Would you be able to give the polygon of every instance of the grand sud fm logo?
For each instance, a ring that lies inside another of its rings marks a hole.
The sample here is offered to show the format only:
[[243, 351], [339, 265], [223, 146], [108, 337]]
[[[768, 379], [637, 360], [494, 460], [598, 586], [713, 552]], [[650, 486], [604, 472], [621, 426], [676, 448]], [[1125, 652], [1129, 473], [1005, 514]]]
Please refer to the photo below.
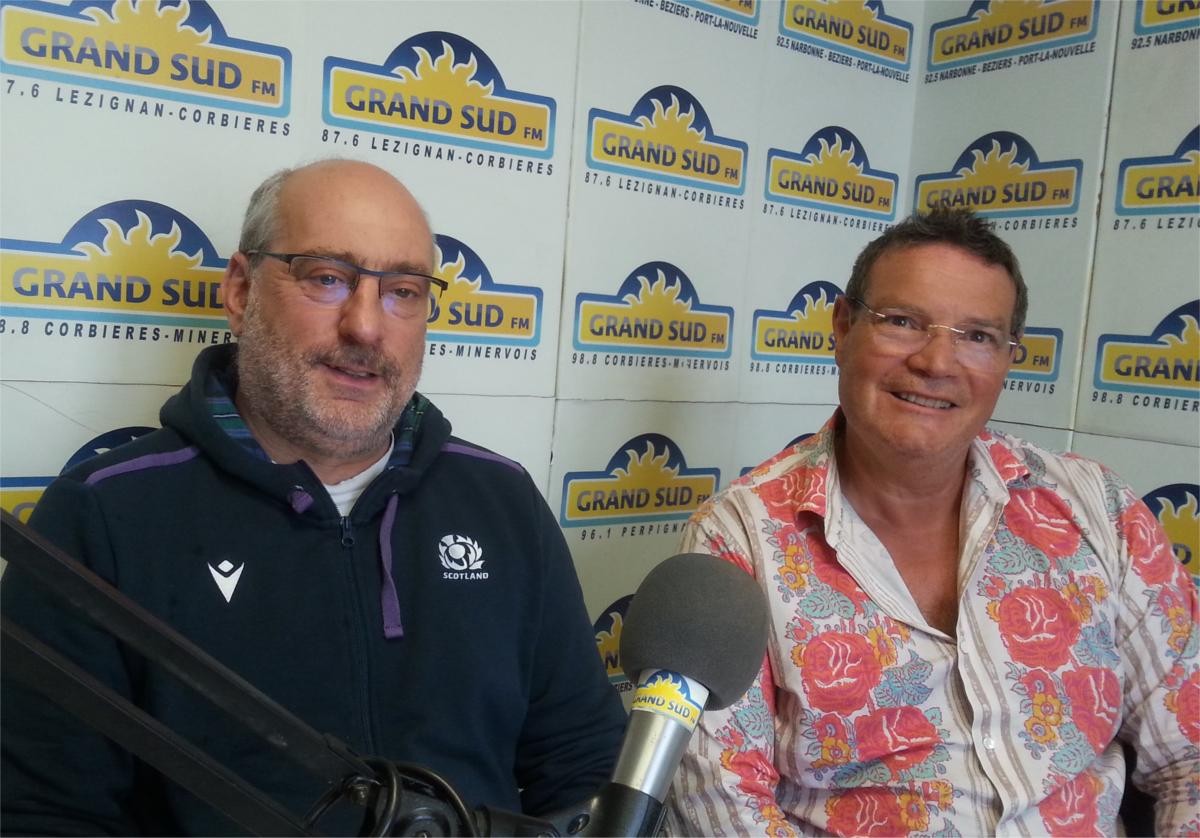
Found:
[[564, 475], [560, 522], [565, 527], [589, 526], [603, 524], [684, 520], [716, 491], [720, 477], [719, 468], [689, 468], [679, 447], [668, 437], [653, 432], [634, 437], [620, 446], [603, 470], [571, 472]]
[[498, 68], [484, 51], [468, 39], [450, 32], [430, 31], [409, 38], [397, 46], [380, 65], [330, 56], [324, 62], [323, 118], [329, 125], [547, 159], [553, 155], [556, 105], [553, 98], [508, 89]]
[[792, 361], [825, 364], [834, 364], [833, 307], [836, 299], [843, 291], [831, 282], [818, 281], [807, 284], [796, 293], [784, 310], [758, 309], [753, 314], [753, 340], [751, 358], [761, 361]]
[[142, 200], [125, 200], [102, 205], [76, 222], [59, 243], [0, 239], [0, 312], [7, 317], [52, 318], [174, 326], [223, 327], [226, 320], [219, 290], [226, 264], [197, 225], [181, 213], [165, 205]]
[[744, 173], [748, 148], [747, 143], [717, 135], [703, 106], [691, 93], [680, 87], [666, 85], [653, 88], [639, 98], [628, 115], [596, 108], [589, 110], [587, 144], [587, 163], [590, 168], [737, 195], [745, 191]]
[[915, 206], [923, 212], [940, 205], [974, 209], [981, 217], [992, 218], [1071, 214], [1077, 211], [1079, 203], [1079, 185], [1083, 163], [1079, 159], [1041, 162], [1034, 148], [1024, 137], [1009, 131], [998, 131], [984, 135], [967, 146], [950, 170], [920, 175], [915, 180]]
[[686, 726], [689, 730], [695, 727], [703, 710], [703, 706], [693, 695], [688, 683], [678, 674], [667, 670], [649, 670], [640, 674], [637, 690], [631, 706], [631, 710], [645, 711], [665, 716]]
[[975, 0], [965, 15], [935, 23], [931, 26], [926, 68], [931, 72], [1093, 40], [1097, 31], [1100, 0], [1041, 0], [1020, 3], [989, 0]]
[[158, 98], [283, 117], [290, 112], [291, 52], [281, 47], [229, 37], [214, 10], [204, 0], [77, 0], [66, 6], [43, 2], [5, 3], [0, 9], [3, 49], [0, 71], [47, 80], [86, 85]]
[[767, 157], [767, 177], [764, 196], [767, 200], [886, 221], [895, 220], [895, 198], [899, 182], [897, 174], [871, 168], [864, 148], [855, 135], [846, 129], [838, 126], [826, 126], [812, 135], [799, 153], [770, 147]]
[[1012, 363], [1007, 377], [1011, 379], [1048, 382], [1057, 381], [1059, 374], [1063, 333], [1061, 329], [1050, 327], [1026, 327], [1019, 344], [1014, 351]]
[[1125, 159], [1120, 163], [1116, 195], [1116, 213], [1123, 216], [1165, 214], [1200, 213], [1200, 124], [1185, 136], [1173, 154], [1158, 156], [1138, 157]]
[[1135, 32], [1139, 35], [1148, 35], [1200, 27], [1200, 6], [1192, 0], [1137, 0], [1136, 11], [1134, 18]]
[[1174, 555], [1193, 577], [1200, 579], [1200, 499], [1200, 484], [1176, 483], [1158, 487], [1141, 498], [1161, 524], [1171, 545]]
[[1098, 341], [1093, 383], [1096, 389], [1164, 396], [1174, 396], [1196, 399], [1200, 394], [1200, 300], [1194, 300], [1180, 306], [1165, 316], [1149, 335], [1102, 334]]
[[779, 30], [781, 34], [816, 46], [844, 53], [900, 71], [908, 71], [911, 66], [912, 23], [890, 16], [885, 12], [882, 0], [786, 0], [781, 6]]
[[757, 26], [759, 21], [761, 6], [760, 0], [681, 0], [682, 3], [698, 10], [711, 12], [727, 19], [752, 26]]
[[633, 594], [629, 594], [617, 600], [604, 610], [593, 626], [595, 641], [609, 680], [618, 693], [625, 693], [632, 690], [633, 686], [623, 669], [620, 660], [620, 644], [624, 623]]
[[435, 275], [449, 283], [428, 322], [428, 339], [464, 343], [484, 343], [515, 346], [535, 346], [539, 343], [542, 312], [542, 292], [540, 288], [515, 285], [505, 285], [494, 282], [485, 263], [470, 247], [455, 238], [440, 234], [435, 237]]
[[627, 276], [614, 295], [583, 293], [577, 294], [573, 342], [576, 350], [666, 355], [692, 357], [729, 358], [732, 351], [731, 339], [734, 311], [729, 307], [702, 304], [692, 282], [682, 270], [667, 261], [653, 261], [641, 265]]

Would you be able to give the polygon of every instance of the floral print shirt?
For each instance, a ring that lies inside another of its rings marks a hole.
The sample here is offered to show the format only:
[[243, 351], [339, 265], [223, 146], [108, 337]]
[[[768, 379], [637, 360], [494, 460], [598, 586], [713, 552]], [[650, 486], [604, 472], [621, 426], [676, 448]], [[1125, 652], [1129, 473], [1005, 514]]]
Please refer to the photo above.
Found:
[[683, 830], [708, 835], [1115, 835], [1126, 770], [1119, 738], [1132, 744], [1139, 756], [1134, 782], [1155, 797], [1158, 834], [1200, 834], [1200, 677], [1197, 591], [1147, 507], [1107, 469], [1081, 457], [1054, 454], [1002, 433], [987, 430], [973, 442], [960, 518], [959, 610], [955, 638], [928, 625], [887, 552], [841, 494], [833, 453], [834, 417], [823, 429], [744, 476], [700, 508], [687, 525], [682, 549], [721, 556], [755, 576], [767, 597], [771, 620], [768, 653], [749, 693], [726, 710], [704, 713], [673, 786], [672, 819]]

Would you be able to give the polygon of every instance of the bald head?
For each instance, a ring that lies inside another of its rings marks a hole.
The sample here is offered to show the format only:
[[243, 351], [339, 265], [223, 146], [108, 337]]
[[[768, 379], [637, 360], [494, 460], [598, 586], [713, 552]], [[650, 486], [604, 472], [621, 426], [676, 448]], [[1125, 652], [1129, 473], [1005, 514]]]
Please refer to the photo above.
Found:
[[[429, 261], [432, 268], [433, 251], [432, 236], [426, 213], [414, 197], [400, 181], [383, 169], [365, 162], [342, 159], [327, 159], [293, 169], [284, 169], [270, 175], [252, 193], [245, 215], [238, 247], [241, 252], [271, 250], [285, 233], [288, 216], [300, 211], [317, 209], [320, 214], [341, 213], [358, 206], [358, 216], [369, 207], [389, 207], [404, 219], [403, 228], [429, 239]], [[389, 233], [383, 229], [383, 235], [400, 236], [400, 229]], [[314, 207], [309, 201], [325, 202], [324, 208]]]

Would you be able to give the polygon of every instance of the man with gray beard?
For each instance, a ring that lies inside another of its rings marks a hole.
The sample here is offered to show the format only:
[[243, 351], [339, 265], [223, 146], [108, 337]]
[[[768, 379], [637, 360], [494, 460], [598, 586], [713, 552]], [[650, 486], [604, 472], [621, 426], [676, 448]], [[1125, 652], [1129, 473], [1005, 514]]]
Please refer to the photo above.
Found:
[[[162, 429], [74, 468], [47, 488], [30, 525], [316, 729], [339, 738], [358, 752], [430, 767], [447, 778], [469, 804], [539, 814], [583, 801], [609, 777], [625, 719], [597, 655], [570, 556], [553, 516], [526, 472], [515, 462], [450, 435], [449, 422], [416, 389], [432, 301], [446, 283], [433, 275], [433, 237], [421, 207], [403, 185], [379, 168], [358, 162], [326, 161], [271, 176], [252, 194], [239, 245], [224, 274], [223, 300], [237, 344], [206, 348], [197, 358], [191, 381], [162, 407]], [[234, 834], [237, 826], [29, 690], [4, 680], [2, 832], [28, 834]], [[16, 567], [0, 585], [4, 615], [61, 651], [294, 812], [304, 812], [322, 792], [318, 783], [274, 753], [245, 740], [227, 717], [161, 671], [129, 656], [110, 636], [70, 617]], [[323, 832], [351, 833], [358, 822], [323, 823]]]

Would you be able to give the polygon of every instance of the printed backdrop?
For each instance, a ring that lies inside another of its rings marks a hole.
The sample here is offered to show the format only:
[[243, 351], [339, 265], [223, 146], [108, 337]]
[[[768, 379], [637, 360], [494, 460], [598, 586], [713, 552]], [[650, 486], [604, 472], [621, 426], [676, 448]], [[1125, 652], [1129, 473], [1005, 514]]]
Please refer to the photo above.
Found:
[[621, 0], [617, 2], [233, 2], [0, 2], [0, 501], [23, 517], [62, 466], [154, 428], [159, 404], [183, 381], [199, 348], [228, 340], [218, 286], [251, 188], [273, 169], [335, 155], [371, 161], [402, 178], [425, 203], [437, 234], [438, 274], [451, 283], [430, 326], [422, 389], [440, 404], [462, 434], [523, 462], [543, 489], [568, 538], [615, 684], [622, 679], [611, 654], [629, 597], [649, 567], [674, 552], [682, 522], [700, 502], [740, 473], [824, 424], [837, 400], [830, 313], [860, 247], [914, 209], [945, 203], [976, 207], [1018, 251], [1032, 292], [1028, 328], [996, 415], [997, 425], [1052, 447], [1102, 458], [1132, 482], [1171, 533], [1179, 558], [1196, 571], [1200, 488], [1200, 13], [1193, 4], [1140, 1]]

